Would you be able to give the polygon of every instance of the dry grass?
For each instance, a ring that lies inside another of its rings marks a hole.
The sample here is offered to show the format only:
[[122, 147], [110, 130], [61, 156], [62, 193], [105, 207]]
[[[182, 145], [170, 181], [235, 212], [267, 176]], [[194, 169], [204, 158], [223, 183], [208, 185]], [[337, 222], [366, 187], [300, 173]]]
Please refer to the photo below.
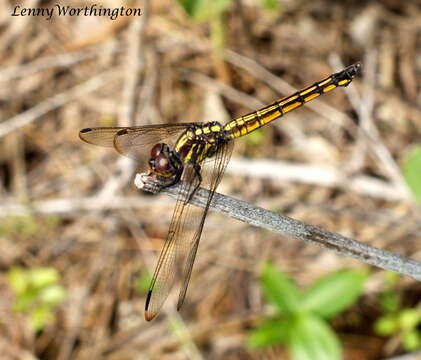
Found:
[[[213, 61], [208, 26], [194, 23], [170, 0], [138, 2], [145, 15], [113, 21], [97, 17], [58, 17], [51, 21], [34, 17], [10, 17], [12, 4], [0, 3], [0, 119], [0, 167], [1, 217], [21, 216], [32, 209], [37, 229], [29, 235], [11, 232], [1, 235], [0, 284], [2, 291], [0, 352], [3, 359], [129, 359], [147, 357], [155, 359], [279, 359], [285, 355], [279, 348], [255, 354], [243, 346], [247, 331], [265, 311], [257, 277], [260, 265], [270, 258], [304, 287], [321, 276], [342, 267], [365, 267], [355, 260], [264, 231], [213, 213], [209, 214], [185, 304], [180, 314], [173, 311], [175, 296], [168, 299], [165, 313], [150, 324], [143, 319], [144, 296], [135, 291], [136, 279], [148, 269], [152, 270], [166, 234], [174, 201], [140, 192], [132, 185], [136, 167], [110, 150], [84, 145], [77, 137], [80, 128], [95, 126], [224, 120], [236, 117], [291, 91], [309, 84], [360, 59], [365, 67], [364, 76], [349, 88], [328, 95], [264, 129], [265, 141], [257, 146], [246, 139], [237, 140], [234, 155], [219, 191], [372, 245], [421, 260], [420, 214], [407, 190], [399, 166], [409, 146], [421, 139], [420, 85], [420, 37], [421, 11], [418, 0], [348, 1], [304, 1], [282, 0], [278, 14], [267, 13], [254, 1], [235, 1], [226, 17], [227, 48], [223, 61]], [[57, 267], [70, 297], [57, 313], [57, 320], [37, 336], [28, 331], [24, 318], [10, 310], [14, 299], [4, 277], [12, 265]], [[377, 313], [376, 296], [381, 286], [381, 271], [375, 269], [362, 301], [354, 310], [361, 323], [357, 324], [345, 315], [335, 325], [346, 346], [348, 359], [374, 359], [400, 352], [370, 331]], [[403, 278], [398, 282], [407, 305], [418, 306], [421, 288], [415, 280]], [[301, 169], [288, 176], [273, 176], [270, 167], [256, 175], [253, 167], [269, 157], [281, 175], [297, 165]], [[170, 331], [169, 321], [177, 321], [182, 331]], [[68, 5], [80, 6], [80, 2], [68, 0]], [[49, 225], [51, 215], [57, 220], [54, 226]], [[116, 6], [108, 0], [103, 6]]]

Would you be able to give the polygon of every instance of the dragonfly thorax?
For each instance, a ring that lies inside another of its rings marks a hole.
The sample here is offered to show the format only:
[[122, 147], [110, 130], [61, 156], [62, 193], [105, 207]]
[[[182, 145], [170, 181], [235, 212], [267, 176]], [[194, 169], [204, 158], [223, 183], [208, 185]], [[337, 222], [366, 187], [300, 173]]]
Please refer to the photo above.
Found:
[[187, 129], [179, 138], [175, 144], [174, 151], [179, 157], [183, 163], [199, 164], [204, 160], [213, 156], [218, 150], [221, 145], [228, 140], [222, 125], [217, 122], [210, 122], [203, 124], [194, 124]]

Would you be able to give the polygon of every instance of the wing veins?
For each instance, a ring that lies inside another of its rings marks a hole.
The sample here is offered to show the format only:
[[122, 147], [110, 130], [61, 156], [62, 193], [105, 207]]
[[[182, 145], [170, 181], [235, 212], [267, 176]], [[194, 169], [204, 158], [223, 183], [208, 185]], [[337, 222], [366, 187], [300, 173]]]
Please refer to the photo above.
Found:
[[233, 147], [233, 142], [229, 142], [222, 145], [221, 149], [215, 154], [213, 163], [214, 167], [211, 176], [211, 181], [209, 185], [209, 190], [207, 202], [205, 208], [203, 208], [200, 222], [198, 228], [193, 237], [192, 246], [190, 249], [185, 266], [183, 274], [182, 284], [179, 295], [177, 306], [177, 310], [179, 310], [183, 304], [187, 291], [188, 286], [197, 252], [205, 220], [215, 191], [221, 180], [231, 155]]
[[[184, 182], [184, 187], [180, 190], [172, 218], [166, 242], [162, 250], [157, 264], [154, 273], [149, 289], [147, 299], [145, 306], [145, 316], [146, 320], [152, 320], [158, 313], [175, 282], [176, 278], [176, 273], [177, 259], [183, 255], [181, 248], [176, 246], [181, 246], [179, 239], [182, 238], [182, 233], [188, 217], [184, 215], [189, 211], [189, 205], [187, 201], [189, 198], [191, 190], [195, 188], [194, 181], [198, 181], [192, 169], [187, 169], [190, 173], [191, 178]], [[168, 268], [170, 265], [173, 269]]]

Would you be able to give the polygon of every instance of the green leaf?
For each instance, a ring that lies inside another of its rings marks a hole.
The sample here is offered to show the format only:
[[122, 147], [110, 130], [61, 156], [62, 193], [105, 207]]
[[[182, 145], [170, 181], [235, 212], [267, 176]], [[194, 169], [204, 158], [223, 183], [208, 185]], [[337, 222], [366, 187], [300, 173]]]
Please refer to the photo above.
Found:
[[37, 293], [33, 291], [28, 291], [23, 294], [19, 295], [15, 300], [13, 304], [13, 310], [18, 313], [23, 313], [27, 311], [35, 304], [37, 297]]
[[399, 274], [393, 271], [388, 271], [390, 270], [386, 271], [385, 271], [384, 275], [385, 277], [385, 281], [387, 285], [387, 286], [392, 287], [396, 284], [399, 278]]
[[41, 289], [41, 288], [54, 284], [58, 281], [60, 277], [58, 272], [55, 268], [49, 267], [41, 267], [39, 268], [35, 268], [31, 270], [30, 275], [30, 279], [31, 285], [35, 288]]
[[264, 293], [268, 300], [272, 302], [279, 310], [282, 314], [292, 314], [300, 311], [300, 299], [297, 287], [295, 285], [292, 281], [278, 270], [273, 264], [267, 263], [262, 270], [261, 281]]
[[421, 200], [421, 144], [418, 144], [411, 149], [406, 156], [404, 160], [403, 167], [403, 174], [411, 190], [419, 203]]
[[337, 360], [342, 358], [342, 351], [340, 343], [334, 332], [325, 321], [318, 317], [307, 314], [299, 317], [293, 322], [288, 343], [288, 348], [290, 353], [291, 359], [298, 360]]
[[179, 4], [183, 7], [187, 14], [192, 18], [199, 21], [205, 21], [213, 19], [216, 17], [220, 17], [222, 13], [226, 11], [232, 0], [178, 0]]
[[39, 227], [36, 221], [30, 213], [22, 216], [11, 216], [7, 217], [0, 222], [0, 234], [5, 235], [12, 233], [12, 234], [17, 233], [26, 236], [31, 236], [36, 234], [39, 229]]
[[168, 325], [170, 330], [174, 335], [178, 335], [182, 334], [185, 329], [184, 325], [183, 324], [180, 320], [175, 318], [171, 318]]
[[262, 4], [265, 9], [274, 11], [279, 9], [279, 4], [278, 0], [262, 0]]
[[264, 129], [259, 129], [257, 130], [252, 132], [246, 137], [245, 138], [245, 142], [250, 145], [254, 146], [258, 146], [262, 144], [265, 141], [266, 137], [264, 133]]
[[380, 306], [383, 312], [390, 313], [394, 313], [398, 311], [400, 307], [400, 295], [394, 292], [389, 291], [384, 293], [380, 294], [379, 299]]
[[208, 4], [213, 3], [215, 4], [215, 7], [218, 14], [219, 12], [219, 14], [226, 11], [229, 6], [231, 2], [231, 0], [207, 0], [209, 1]]
[[39, 306], [34, 309], [30, 314], [29, 321], [30, 326], [32, 330], [37, 331], [42, 330], [47, 323], [51, 322], [54, 318], [53, 312], [51, 310], [48, 306]]
[[301, 303], [302, 309], [303, 311], [314, 312], [325, 318], [330, 318], [338, 314], [351, 306], [357, 299], [361, 295], [364, 283], [367, 278], [367, 274], [358, 271], [348, 270], [344, 270], [328, 275], [321, 279], [309, 289], [303, 297]]
[[415, 308], [406, 308], [401, 311], [398, 318], [400, 327], [401, 329], [408, 330], [412, 329], [418, 326], [418, 325], [421, 321], [421, 315], [419, 310]]
[[7, 277], [9, 283], [12, 288], [17, 295], [19, 295], [24, 294], [28, 287], [28, 280], [27, 272], [23, 269], [19, 267], [14, 267], [9, 270]]
[[285, 341], [288, 336], [290, 327], [288, 321], [283, 320], [271, 320], [265, 322], [258, 328], [252, 331], [248, 338], [247, 343], [248, 347], [254, 349], [261, 347], [273, 345], [278, 344]]
[[413, 329], [413, 330], [405, 334], [404, 335], [402, 339], [402, 343], [404, 350], [408, 351], [409, 352], [415, 351], [421, 348], [421, 340], [420, 333], [415, 329]]
[[375, 333], [381, 336], [389, 336], [399, 331], [399, 325], [397, 317], [394, 315], [385, 315], [376, 320], [374, 324], [374, 329]]
[[179, 4], [183, 7], [186, 12], [190, 17], [194, 18], [196, 17], [198, 13], [198, 9], [200, 9], [204, 4], [206, 0], [178, 0]]
[[65, 300], [66, 296], [66, 291], [64, 287], [60, 285], [56, 284], [42, 289], [39, 295], [39, 300], [46, 304], [50, 305], [51, 306], [56, 306], [60, 304]]
[[136, 290], [137, 291], [142, 294], [146, 294], [148, 292], [152, 279], [151, 275], [147, 272], [145, 272], [139, 276], [135, 286]]

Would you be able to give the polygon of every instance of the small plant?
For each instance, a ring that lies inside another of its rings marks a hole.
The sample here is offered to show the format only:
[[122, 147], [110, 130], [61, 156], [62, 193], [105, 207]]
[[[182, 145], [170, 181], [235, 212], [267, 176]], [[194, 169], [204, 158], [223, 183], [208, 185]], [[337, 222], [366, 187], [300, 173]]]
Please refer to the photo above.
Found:
[[[178, 2], [184, 9], [187, 14], [193, 19], [200, 22], [208, 22], [210, 26], [210, 36], [213, 49], [213, 58], [215, 69], [219, 78], [228, 84], [230, 78], [229, 71], [223, 60], [222, 50], [224, 49], [226, 40], [224, 20], [224, 16], [227, 10], [233, 1], [231, 0], [178, 0]], [[278, 10], [278, 0], [262, 0], [262, 6], [268, 10]]]
[[421, 144], [413, 147], [411, 151], [409, 151], [404, 161], [403, 168], [403, 173], [406, 180], [410, 188], [418, 202], [421, 202]]
[[279, 9], [279, 0], [262, 0], [262, 4], [264, 8], [268, 10], [275, 11]]
[[395, 288], [396, 282], [399, 275], [388, 271], [387, 275], [385, 289], [380, 295], [380, 307], [383, 313], [383, 315], [377, 319], [374, 325], [374, 329], [377, 334], [383, 336], [397, 336], [401, 343], [404, 350], [410, 352], [421, 349], [421, 335], [417, 328], [421, 323], [421, 310], [416, 308], [402, 308], [401, 303], [401, 299]]
[[[209, 11], [216, 11], [217, 14], [222, 14], [230, 5], [234, 1], [230, 0], [178, 0], [179, 3], [184, 9], [189, 16], [198, 20], [208, 20], [211, 16], [215, 15]], [[265, 9], [270, 10], [279, 10], [279, 0], [261, 0], [262, 5]]]
[[35, 268], [27, 270], [19, 267], [14, 267], [8, 273], [7, 277], [9, 284], [15, 292], [16, 297], [13, 306], [13, 310], [18, 313], [27, 314], [29, 323], [32, 330], [37, 331], [42, 330], [44, 326], [54, 320], [54, 309], [65, 300], [66, 294], [66, 290], [58, 282], [60, 277], [56, 269], [49, 267], [45, 267]]
[[145, 294], [148, 292], [152, 278], [150, 274], [148, 272], [144, 272], [137, 278], [135, 286], [136, 291], [140, 293], [141, 294]]
[[249, 145], [253, 147], [257, 147], [262, 145], [264, 142], [266, 138], [264, 131], [266, 129], [259, 129], [255, 131], [254, 131], [247, 136], [244, 141], [245, 141], [247, 145]]
[[1, 220], [0, 225], [0, 235], [17, 234], [27, 236], [31, 236], [35, 234], [39, 231], [39, 227], [33, 216], [30, 214], [23, 216], [10, 216], [5, 218]]
[[270, 319], [265, 319], [261, 325], [251, 333], [248, 339], [249, 347], [256, 348], [285, 343], [292, 359], [304, 360], [309, 359], [342, 359], [342, 349], [339, 341], [333, 330], [326, 321], [336, 316], [354, 304], [362, 292], [363, 285], [367, 277], [365, 273], [358, 271], [346, 270], [335, 273], [322, 278], [302, 295], [296, 285], [286, 276], [277, 270], [274, 265], [266, 264], [262, 273], [261, 282], [264, 293], [269, 302], [273, 304], [277, 311], [277, 315]]
[[50, 216], [44, 217], [42, 221], [34, 217], [32, 213], [28, 212], [28, 213], [22, 216], [9, 216], [4, 218], [0, 220], [0, 235], [19, 235], [27, 237], [43, 234], [45, 232], [55, 228], [59, 222], [58, 218], [54, 216]]

